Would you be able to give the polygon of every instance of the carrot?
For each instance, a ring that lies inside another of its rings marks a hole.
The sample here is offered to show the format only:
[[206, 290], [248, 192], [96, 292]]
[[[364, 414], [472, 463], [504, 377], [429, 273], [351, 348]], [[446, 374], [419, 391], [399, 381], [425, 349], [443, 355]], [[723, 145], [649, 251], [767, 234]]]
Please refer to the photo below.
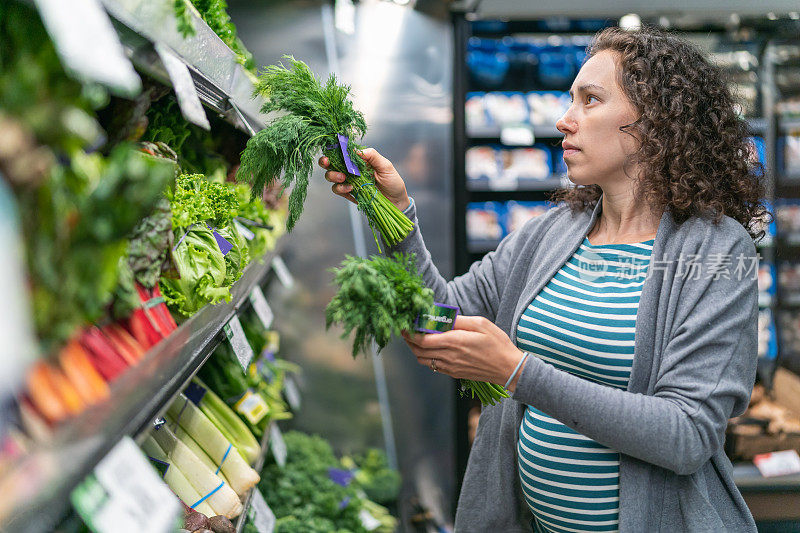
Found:
[[93, 404], [105, 400], [109, 395], [109, 389], [107, 384], [91, 363], [90, 357], [82, 347], [77, 340], [72, 340], [59, 352], [59, 362], [64, 373], [73, 384], [84, 401], [88, 404]]
[[48, 366], [44, 361], [37, 361], [29, 370], [26, 378], [27, 390], [27, 394], [36, 410], [50, 423], [57, 423], [64, 419], [68, 416], [68, 409], [51, 380], [49, 375]]
[[79, 394], [73, 385], [66, 377], [57, 366], [48, 365], [48, 370], [51, 382], [63, 401], [63, 403], [67, 410], [68, 414], [73, 415], [77, 414], [84, 410], [86, 405], [82, 400]]
[[115, 324], [109, 324], [101, 330], [108, 340], [109, 340], [116, 350], [129, 365], [134, 365], [143, 357], [143, 351], [136, 341], [131, 337], [129, 333], [119, 326]]

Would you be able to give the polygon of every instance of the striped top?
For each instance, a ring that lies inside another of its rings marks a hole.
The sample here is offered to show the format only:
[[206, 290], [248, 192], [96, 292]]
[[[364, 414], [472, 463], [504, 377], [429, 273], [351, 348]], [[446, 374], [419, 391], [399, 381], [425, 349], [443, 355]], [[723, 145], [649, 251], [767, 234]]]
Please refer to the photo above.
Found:
[[[632, 366], [636, 318], [640, 296], [650, 262], [653, 240], [632, 244], [591, 245], [587, 237], [576, 252], [533, 300], [521, 317], [517, 329], [518, 347], [562, 370], [607, 386], [626, 390]], [[519, 474], [525, 498], [534, 516], [533, 526], [536, 532], [578, 532], [617, 531], [619, 523], [619, 453], [584, 436], [533, 407], [528, 405], [519, 430], [518, 451]]]

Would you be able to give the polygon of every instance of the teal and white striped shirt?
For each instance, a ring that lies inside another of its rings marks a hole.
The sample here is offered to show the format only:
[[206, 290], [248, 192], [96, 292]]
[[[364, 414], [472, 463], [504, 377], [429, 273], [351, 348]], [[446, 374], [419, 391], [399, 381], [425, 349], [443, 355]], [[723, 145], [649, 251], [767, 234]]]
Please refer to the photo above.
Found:
[[[633, 359], [636, 317], [641, 292], [650, 262], [653, 240], [632, 244], [591, 245], [587, 237], [576, 252], [534, 299], [524, 312], [517, 327], [517, 347], [563, 370], [607, 386], [627, 389]], [[519, 473], [525, 498], [535, 518], [534, 529], [541, 532], [606, 532], [619, 530], [619, 453], [584, 436], [529, 405], [519, 430], [518, 453]]]

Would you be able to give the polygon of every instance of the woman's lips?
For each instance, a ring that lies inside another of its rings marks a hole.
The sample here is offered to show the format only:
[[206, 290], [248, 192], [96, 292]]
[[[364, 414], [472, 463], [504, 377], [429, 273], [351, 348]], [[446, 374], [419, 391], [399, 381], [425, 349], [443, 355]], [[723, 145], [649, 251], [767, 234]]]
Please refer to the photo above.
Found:
[[580, 152], [580, 150], [575, 148], [566, 148], [568, 149], [564, 149], [563, 154], [564, 159], [565, 159]]

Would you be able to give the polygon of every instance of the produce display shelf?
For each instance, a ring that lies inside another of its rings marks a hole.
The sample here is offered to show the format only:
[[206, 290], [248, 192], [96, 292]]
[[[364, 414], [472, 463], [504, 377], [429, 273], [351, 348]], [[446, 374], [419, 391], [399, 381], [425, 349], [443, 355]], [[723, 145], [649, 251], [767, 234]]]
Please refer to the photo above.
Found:
[[170, 84], [169, 77], [153, 46], [158, 43], [169, 48], [180, 57], [189, 69], [201, 101], [235, 126], [251, 135], [263, 128], [267, 117], [259, 112], [264, 99], [252, 97], [254, 86], [246, 71], [237, 61], [237, 56], [210, 28], [193, 8], [187, 10], [192, 19], [195, 35], [184, 37], [179, 33], [173, 10], [173, 3], [156, 0], [101, 0], [104, 7], [116, 22], [122, 43], [135, 66], [164, 84]]
[[3, 507], [12, 509], [5, 520], [0, 523], [0, 531], [12, 531], [16, 533], [50, 531], [67, 511], [72, 490], [90, 473], [101, 459], [125, 436], [142, 438], [155, 419], [163, 414], [168, 404], [195, 374], [224, 337], [223, 326], [242, 310], [250, 305], [249, 295], [253, 288], [264, 283], [270, 271], [273, 259], [278, 256], [284, 245], [281, 239], [275, 249], [259, 259], [253, 260], [232, 288], [231, 302], [206, 306], [186, 321], [174, 332], [147, 353], [144, 359], [113, 383], [109, 400], [88, 409], [60, 427], [49, 444], [33, 451], [20, 459], [12, 475], [25, 483], [14, 485], [13, 502], [3, 501]]
[[[479, 140], [489, 142], [500, 143], [501, 128], [497, 127], [471, 127], [467, 129], [467, 137], [473, 140]], [[533, 128], [534, 137], [539, 138], [545, 138], [550, 139], [563, 137], [563, 134], [553, 125], [534, 125]]]
[[546, 179], [531, 179], [497, 180], [495, 181], [484, 179], [467, 180], [467, 190], [476, 192], [493, 191], [547, 191], [557, 189], [563, 185], [561, 176], [552, 176]]
[[[261, 447], [259, 456], [253, 468], [260, 474], [262, 470], [268, 454], [272, 426], [276, 423], [272, 421], [265, 430], [260, 443]], [[259, 488], [257, 486], [249, 491], [243, 503], [243, 510], [240, 516], [236, 519], [235, 524], [236, 533], [242, 533], [248, 518], [248, 514], [252, 500], [253, 492]]]

